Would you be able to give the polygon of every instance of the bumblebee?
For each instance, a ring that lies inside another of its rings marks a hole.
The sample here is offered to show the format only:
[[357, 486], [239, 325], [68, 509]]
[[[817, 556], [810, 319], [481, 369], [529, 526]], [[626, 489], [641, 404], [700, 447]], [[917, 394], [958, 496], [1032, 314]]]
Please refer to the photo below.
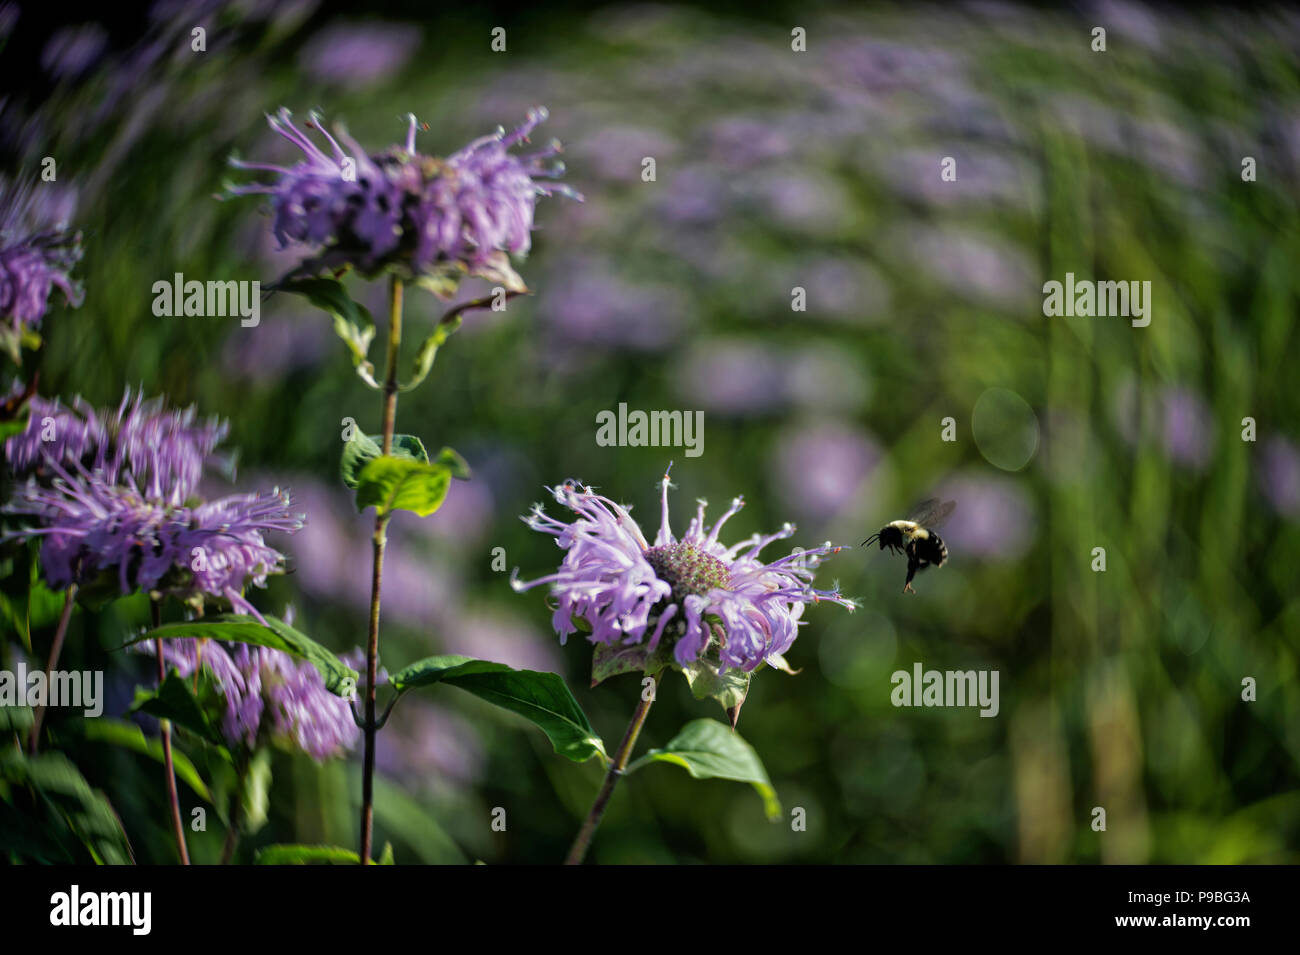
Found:
[[863, 547], [877, 540], [881, 550], [888, 548], [893, 554], [904, 553], [908, 559], [908, 571], [903, 593], [916, 593], [910, 584], [917, 572], [930, 566], [938, 567], [943, 565], [949, 555], [946, 546], [935, 531], [951, 513], [957, 505], [953, 501], [943, 502], [934, 497], [915, 507], [906, 519], [893, 521], [863, 542]]

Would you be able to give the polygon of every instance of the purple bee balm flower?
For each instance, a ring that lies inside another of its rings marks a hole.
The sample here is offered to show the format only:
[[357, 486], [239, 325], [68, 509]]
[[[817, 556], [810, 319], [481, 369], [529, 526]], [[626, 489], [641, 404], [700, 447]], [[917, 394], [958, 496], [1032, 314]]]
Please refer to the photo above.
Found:
[[406, 25], [358, 22], [344, 22], [327, 27], [312, 37], [299, 56], [299, 62], [313, 78], [324, 82], [353, 87], [371, 85], [390, 76], [401, 69], [419, 46], [421, 35], [418, 28]]
[[79, 464], [70, 469], [49, 460], [54, 479], [48, 488], [30, 479], [4, 511], [29, 518], [31, 526], [7, 534], [5, 538], [42, 539], [42, 568], [50, 587], [61, 590], [73, 584], [86, 585], [106, 574], [114, 578], [121, 595], [138, 589], [170, 595], [182, 600], [206, 597], [227, 600], [239, 612], [262, 618], [242, 594], [248, 584], [264, 587], [268, 574], [284, 572], [284, 556], [265, 542], [264, 533], [277, 530], [291, 533], [302, 526], [302, 516], [292, 512], [288, 493], [234, 495], [193, 506], [177, 506], [143, 496], [131, 480], [124, 485], [108, 483], [100, 472], [91, 473]]
[[50, 193], [43, 193], [38, 200], [31, 188], [0, 180], [0, 330], [11, 353], [16, 357], [18, 345], [24, 331], [34, 331], [40, 324], [47, 310], [52, 289], [59, 288], [68, 304], [79, 306], [83, 299], [82, 288], [69, 275], [81, 257], [80, 234], [68, 232], [62, 218], [64, 204], [49, 198]]
[[813, 574], [823, 557], [846, 549], [828, 544], [765, 563], [757, 556], [769, 543], [791, 537], [795, 529], [790, 523], [772, 535], [755, 535], [728, 548], [717, 541], [722, 525], [744, 506], [740, 497], [710, 529], [704, 522], [705, 501], [701, 501], [684, 537], [676, 538], [669, 528], [668, 500], [669, 476], [662, 480], [661, 525], [652, 546], [625, 508], [572, 481], [550, 490], [555, 498], [578, 516], [571, 524], [547, 516], [539, 503], [524, 520], [532, 528], [555, 536], [565, 555], [558, 572], [527, 583], [511, 578], [516, 592], [548, 583], [557, 602], [552, 623], [562, 642], [578, 628], [574, 620], [586, 621], [591, 643], [622, 647], [644, 643], [652, 652], [665, 637], [673, 640], [673, 658], [683, 667], [699, 659], [716, 644], [722, 668], [752, 669], [786, 652], [795, 639], [805, 604], [829, 601], [853, 610], [857, 605], [837, 592], [812, 589]]
[[182, 410], [168, 409], [161, 398], [145, 399], [141, 392], [133, 398], [129, 390], [115, 411], [98, 411], [79, 397], [68, 407], [36, 396], [31, 399], [29, 423], [25, 431], [6, 440], [4, 453], [11, 469], [18, 477], [49, 475], [51, 461], [68, 468], [83, 465], [109, 485], [123, 485], [129, 480], [149, 500], [178, 506], [192, 495], [215, 448], [224, 438], [229, 427], [219, 419], [199, 420], [193, 407]]
[[[225, 696], [225, 712], [220, 729], [229, 744], [253, 749], [267, 741], [298, 747], [320, 762], [354, 747], [359, 734], [347, 700], [330, 693], [315, 666], [278, 650], [247, 644], [226, 645], [212, 640], [181, 639], [164, 641], [164, 660], [186, 678], [202, 667]], [[151, 643], [137, 645], [147, 654], [155, 652]]]
[[1294, 519], [1300, 517], [1300, 451], [1295, 444], [1281, 437], [1273, 437], [1262, 448], [1259, 482], [1270, 504], [1278, 513]]
[[275, 184], [257, 183], [229, 188], [231, 195], [263, 193], [271, 197], [273, 232], [283, 246], [294, 243], [320, 248], [320, 256], [303, 264], [298, 271], [305, 274], [350, 265], [369, 275], [391, 268], [410, 278], [444, 279], [469, 272], [520, 289], [524, 287], [509, 265], [506, 254], [524, 255], [529, 249], [536, 197], [559, 194], [580, 199], [568, 186], [538, 182], [560, 176], [564, 165], [546, 163], [562, 150], [558, 141], [528, 155], [509, 152], [548, 116], [544, 108], [531, 109], [524, 124], [508, 135], [502, 130], [472, 142], [444, 160], [415, 152], [416, 118], [411, 116], [406, 143], [372, 156], [342, 130], [332, 137], [313, 113], [307, 126], [320, 132], [329, 143], [327, 154], [294, 125], [287, 109], [269, 121], [273, 129], [302, 150], [305, 158], [289, 167], [232, 160], [235, 167], [273, 172], [280, 176]]

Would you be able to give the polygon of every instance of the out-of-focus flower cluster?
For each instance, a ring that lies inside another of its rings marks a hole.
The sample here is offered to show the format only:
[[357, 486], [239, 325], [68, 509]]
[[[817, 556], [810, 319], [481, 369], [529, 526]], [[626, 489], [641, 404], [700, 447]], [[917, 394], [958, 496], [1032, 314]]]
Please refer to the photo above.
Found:
[[[320, 761], [354, 747], [359, 735], [348, 701], [328, 691], [319, 672], [311, 664], [274, 649], [246, 644], [225, 644], [213, 640], [179, 639], [164, 641], [164, 660], [183, 677], [190, 677], [200, 668], [212, 679], [224, 698], [224, 713], [220, 729], [229, 746], [253, 749], [267, 742], [295, 746]], [[139, 644], [142, 652], [155, 653], [152, 643]]]
[[228, 187], [231, 195], [265, 194], [270, 197], [272, 232], [282, 245], [299, 244], [321, 251], [319, 256], [300, 266], [300, 271], [311, 273], [351, 266], [369, 275], [390, 267], [408, 278], [429, 281], [439, 291], [438, 279], [453, 279], [467, 273], [506, 283], [508, 288], [523, 289], [505, 254], [522, 255], [529, 251], [536, 197], [559, 194], [581, 198], [566, 185], [544, 182], [562, 175], [563, 164], [549, 162], [562, 148], [557, 140], [527, 155], [509, 152], [548, 116], [543, 108], [529, 110], [526, 121], [508, 135], [504, 130], [476, 140], [444, 159], [416, 152], [417, 120], [411, 115], [406, 143], [372, 155], [341, 129], [331, 136], [314, 113], [306, 125], [326, 138], [330, 152], [323, 151], [293, 122], [288, 109], [268, 119], [273, 129], [300, 149], [305, 157], [289, 167], [231, 159], [236, 168], [276, 172], [278, 181]]
[[128, 395], [115, 410], [97, 411], [78, 397], [69, 408], [38, 397], [31, 398], [28, 428], [5, 441], [6, 462], [16, 478], [25, 479], [4, 511], [26, 519], [26, 526], [7, 537], [40, 540], [43, 572], [53, 589], [88, 585], [107, 577], [120, 595], [140, 589], [188, 600], [205, 597], [229, 601], [237, 610], [258, 615], [242, 593], [248, 585], [265, 586], [267, 575], [284, 571], [284, 556], [264, 539], [269, 531], [293, 532], [303, 525], [301, 516], [292, 512], [289, 494], [279, 491], [233, 495], [206, 502], [195, 497], [197, 486], [227, 428], [221, 421], [199, 421], [193, 409], [171, 410], [160, 400]]
[[81, 286], [70, 274], [81, 258], [80, 234], [68, 231], [67, 219], [70, 209], [66, 199], [53, 192], [50, 186], [38, 192], [31, 187], [0, 180], [0, 333], [0, 341], [16, 361], [24, 333], [31, 334], [39, 327], [49, 307], [51, 291], [58, 289], [68, 304], [79, 306], [84, 298]]

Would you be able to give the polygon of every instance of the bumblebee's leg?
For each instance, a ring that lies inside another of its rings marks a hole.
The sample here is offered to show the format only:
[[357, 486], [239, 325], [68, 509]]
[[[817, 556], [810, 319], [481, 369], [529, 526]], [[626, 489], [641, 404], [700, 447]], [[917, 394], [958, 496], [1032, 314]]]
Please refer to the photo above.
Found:
[[916, 593], [912, 587], [911, 583], [919, 566], [914, 557], [909, 556], [908, 569], [907, 577], [903, 591], [905, 593]]

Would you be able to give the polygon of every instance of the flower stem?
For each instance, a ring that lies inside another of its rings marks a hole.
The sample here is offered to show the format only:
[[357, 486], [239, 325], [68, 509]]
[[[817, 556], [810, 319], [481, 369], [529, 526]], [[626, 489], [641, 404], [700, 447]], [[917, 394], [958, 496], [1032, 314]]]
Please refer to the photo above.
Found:
[[[63, 608], [58, 622], [46, 668], [46, 685], [51, 686], [52, 672], [57, 665], [74, 605], [77, 588], [76, 584], [72, 584], [67, 589]], [[46, 707], [42, 703], [34, 709], [33, 718], [28, 747], [31, 754], [36, 754], [39, 746], [39, 736]]]
[[643, 693], [621, 743], [609, 768], [601, 788], [566, 858], [565, 865], [580, 865], [583, 861], [619, 778], [623, 775], [628, 761], [655, 697], [659, 677], [657, 673], [653, 678], [655, 683], [647, 700]]
[[[373, 538], [372, 594], [370, 603], [365, 694], [364, 748], [360, 862], [365, 865], [370, 863], [373, 833], [373, 781], [375, 766], [377, 669], [382, 573], [386, 542], [387, 513], [377, 513]], [[395, 275], [391, 282], [389, 331], [382, 417], [382, 454], [391, 454], [394, 433], [398, 389], [398, 360], [400, 349], [402, 326], [403, 282]]]
[[[185, 839], [173, 762], [171, 725], [168, 719], [159, 719], [163, 750], [166, 779], [174, 832], [182, 864], [188, 866], [190, 861]], [[155, 651], [157, 659], [159, 688], [166, 679], [166, 666], [164, 656], [164, 646], [162, 638], [155, 638]], [[155, 599], [151, 604], [152, 622], [155, 629], [161, 626], [161, 603]]]

